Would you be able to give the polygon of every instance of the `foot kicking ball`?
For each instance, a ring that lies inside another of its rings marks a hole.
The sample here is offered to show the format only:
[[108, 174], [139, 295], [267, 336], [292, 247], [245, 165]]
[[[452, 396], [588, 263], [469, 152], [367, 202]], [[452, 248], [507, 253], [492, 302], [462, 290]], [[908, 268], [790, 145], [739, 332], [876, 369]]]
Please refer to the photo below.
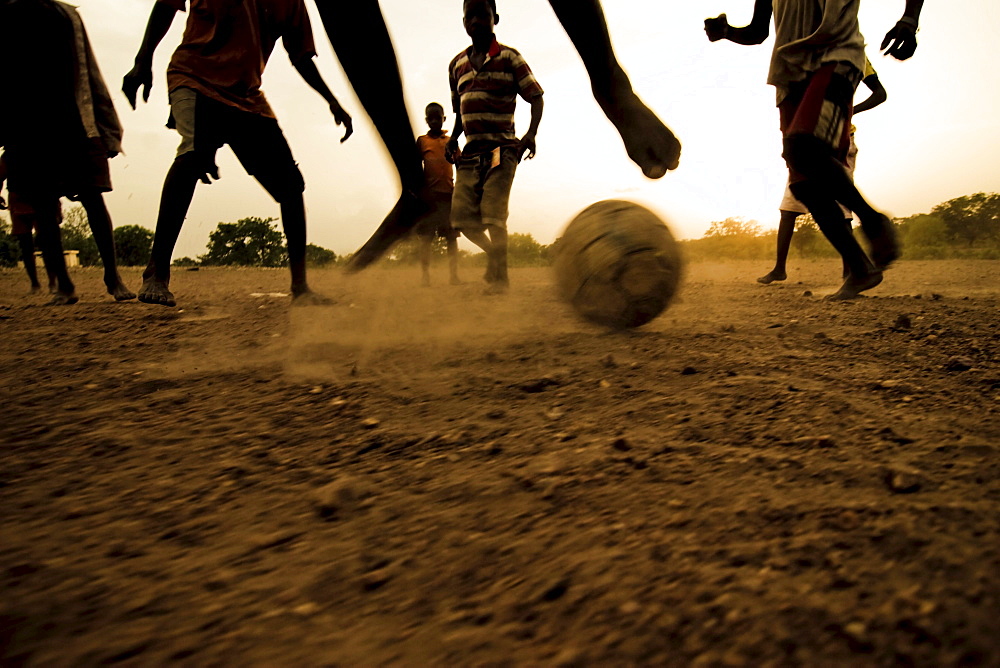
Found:
[[586, 208], [571, 221], [556, 245], [554, 266], [558, 288], [562, 296], [585, 319], [597, 324], [617, 329], [637, 327], [650, 321], [664, 311], [676, 293], [680, 280], [682, 265], [680, 250], [666, 224], [653, 212], [630, 201], [607, 200], [595, 203]]

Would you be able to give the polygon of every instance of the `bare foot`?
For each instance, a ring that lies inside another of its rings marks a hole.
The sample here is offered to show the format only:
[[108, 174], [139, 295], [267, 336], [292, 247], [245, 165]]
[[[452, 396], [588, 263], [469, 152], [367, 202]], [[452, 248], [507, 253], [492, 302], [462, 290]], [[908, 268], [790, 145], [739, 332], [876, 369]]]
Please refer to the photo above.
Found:
[[168, 288], [168, 282], [152, 278], [143, 279], [143, 283], [138, 294], [138, 298], [140, 302], [151, 304], [156, 304], [171, 307], [177, 306], [173, 295]]
[[136, 294], [130, 291], [124, 284], [120, 276], [121, 275], [116, 275], [112, 281], [105, 280], [107, 291], [117, 302], [134, 299], [136, 298]]
[[361, 271], [382, 257], [390, 248], [409, 234], [417, 220], [426, 210], [426, 205], [421, 202], [417, 196], [408, 191], [404, 191], [393, 208], [370, 238], [349, 260], [346, 267], [347, 271], [351, 273]]
[[772, 270], [772, 271], [765, 275], [756, 279], [757, 282], [765, 285], [777, 281], [783, 281], [787, 279], [787, 274], [783, 271]]
[[884, 270], [901, 257], [902, 249], [895, 227], [889, 217], [879, 213], [879, 218], [874, 221], [862, 226], [871, 245], [871, 258], [877, 270]]
[[70, 292], [56, 291], [48, 305], [59, 306], [76, 304], [79, 300], [79, 298], [75, 292]]
[[629, 89], [618, 95], [616, 100], [599, 101], [603, 111], [619, 132], [629, 157], [641, 168], [645, 176], [652, 179], [661, 178], [668, 171], [678, 167], [681, 150], [681, 144], [669, 128]]
[[40, 284], [35, 284], [37, 285], [32, 285], [30, 291], [31, 294], [37, 294], [41, 293], [42, 289], [42, 288]]
[[850, 300], [859, 296], [861, 292], [868, 290], [875, 287], [881, 283], [883, 279], [883, 275], [881, 271], [875, 271], [860, 278], [849, 276], [841, 287], [837, 292], [825, 297], [825, 301], [835, 301]]
[[292, 306], [332, 306], [337, 304], [336, 300], [317, 293], [307, 287], [299, 290], [293, 290]]

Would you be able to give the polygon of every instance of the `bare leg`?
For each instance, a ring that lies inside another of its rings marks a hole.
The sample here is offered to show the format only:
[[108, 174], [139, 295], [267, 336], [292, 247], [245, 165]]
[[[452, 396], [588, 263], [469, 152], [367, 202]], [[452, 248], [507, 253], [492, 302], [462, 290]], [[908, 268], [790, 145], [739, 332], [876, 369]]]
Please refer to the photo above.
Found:
[[875, 268], [854, 237], [852, 233], [845, 229], [842, 211], [835, 200], [825, 197], [822, 190], [814, 187], [809, 181], [791, 185], [796, 197], [808, 207], [821, 230], [840, 255], [851, 272], [838, 292], [827, 298], [837, 300], [853, 299], [862, 292], [876, 286], [882, 282], [882, 272]]
[[785, 139], [785, 156], [788, 161], [797, 165], [797, 171], [807, 176], [824, 191], [824, 196], [838, 201], [858, 216], [863, 231], [871, 243], [873, 264], [879, 269], [884, 269], [901, 256], [901, 247], [892, 221], [884, 214], [873, 208], [862, 196], [844, 165], [831, 154], [829, 148], [813, 136], [794, 136]]
[[506, 293], [509, 287], [508, 266], [508, 233], [505, 227], [492, 225], [489, 226], [492, 249], [489, 254], [489, 261], [492, 268], [492, 280], [487, 276], [487, 281], [491, 284], [487, 287], [486, 294], [501, 294]]
[[166, 177], [161, 194], [160, 205], [150, 260], [142, 275], [143, 283], [138, 295], [139, 302], [158, 304], [171, 307], [177, 305], [173, 295], [169, 290], [170, 266], [173, 250], [194, 194], [196, 184], [205, 171], [197, 169], [197, 159], [192, 151], [175, 158]]
[[590, 77], [594, 97], [608, 118], [618, 130], [629, 156], [642, 170], [647, 177], [656, 179], [678, 166], [681, 149], [680, 143], [673, 134], [633, 91], [628, 77], [615, 56], [600, 0], [548, 0], [581, 57]]
[[773, 269], [767, 274], [757, 279], [758, 283], [769, 284], [775, 281], [783, 281], [787, 279], [786, 268], [787, 258], [796, 220], [800, 214], [792, 211], [781, 210], [777, 239], [776, 262]]
[[123, 301], [133, 299], [137, 296], [126, 288], [118, 272], [112, 222], [101, 193], [88, 193], [80, 197], [80, 201], [86, 211], [90, 227], [101, 257], [104, 268], [104, 281], [108, 293], [113, 296], [116, 301]]
[[280, 203], [281, 219], [287, 242], [291, 276], [291, 291], [294, 305], [298, 306], [317, 305], [333, 305], [335, 301], [312, 291], [306, 280], [306, 223], [303, 196], [300, 194]]
[[449, 258], [450, 278], [450, 283], [453, 285], [458, 285], [463, 284], [458, 273], [458, 251], [457, 238], [449, 237], [447, 240], [447, 250]]
[[420, 157], [415, 148], [415, 140], [403, 97], [402, 85], [394, 50], [377, 0], [318, 0], [317, 7], [328, 36], [340, 62], [365, 110], [369, 115], [387, 149], [400, 179], [402, 192], [398, 201], [369, 240], [354, 254], [348, 265], [348, 271], [359, 271], [370, 265], [407, 235], [424, 209], [415, 194], [421, 186], [423, 177]]
[[419, 256], [422, 273], [422, 286], [430, 286], [431, 283], [429, 270], [431, 257], [431, 253], [433, 237], [422, 236], [418, 237], [419, 251]]
[[35, 254], [35, 248], [31, 232], [15, 235], [21, 251], [21, 258], [27, 275], [31, 284], [31, 292], [35, 294], [41, 291], [41, 286], [38, 280]]
[[70, 278], [66, 267], [57, 219], [39, 220], [37, 229], [39, 241], [46, 267], [55, 276], [57, 288], [50, 304], [57, 305], [68, 305], [77, 303], [79, 299], [75, 292], [75, 287]]

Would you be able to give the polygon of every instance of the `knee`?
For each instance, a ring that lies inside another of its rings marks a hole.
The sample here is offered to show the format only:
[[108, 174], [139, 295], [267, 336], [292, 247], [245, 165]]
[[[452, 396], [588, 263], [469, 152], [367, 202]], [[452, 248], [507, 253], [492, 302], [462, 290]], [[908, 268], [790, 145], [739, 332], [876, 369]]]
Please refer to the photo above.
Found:
[[218, 174], [218, 169], [215, 163], [215, 152], [200, 151], [196, 149], [177, 155], [174, 160], [174, 168], [189, 178], [197, 179], [206, 174]]
[[293, 203], [297, 200], [301, 200], [305, 187], [304, 179], [297, 165], [293, 164], [279, 174], [275, 174], [271, 178], [261, 179], [262, 184], [275, 201], [280, 204]]
[[789, 188], [794, 196], [798, 200], [811, 210], [818, 200], [820, 194], [814, 183], [809, 180], [789, 184]]

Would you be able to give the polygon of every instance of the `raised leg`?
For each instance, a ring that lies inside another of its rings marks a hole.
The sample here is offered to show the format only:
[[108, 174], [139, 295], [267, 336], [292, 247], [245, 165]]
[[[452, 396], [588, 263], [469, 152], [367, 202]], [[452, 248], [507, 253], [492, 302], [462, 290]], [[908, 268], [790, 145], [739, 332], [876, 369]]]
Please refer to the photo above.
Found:
[[331, 43], [362, 105], [370, 117], [387, 149], [399, 176], [402, 190], [400, 198], [372, 236], [352, 257], [347, 267], [349, 271], [358, 271], [372, 264], [399, 241], [405, 238], [424, 209], [415, 194], [421, 186], [423, 177], [421, 163], [405, 103], [394, 49], [377, 0], [317, 0], [317, 8]]
[[628, 155], [642, 170], [647, 177], [656, 179], [678, 166], [681, 146], [676, 137], [633, 91], [629, 78], [615, 56], [600, 0], [548, 0], [583, 61], [589, 75], [595, 99], [620, 134]]

